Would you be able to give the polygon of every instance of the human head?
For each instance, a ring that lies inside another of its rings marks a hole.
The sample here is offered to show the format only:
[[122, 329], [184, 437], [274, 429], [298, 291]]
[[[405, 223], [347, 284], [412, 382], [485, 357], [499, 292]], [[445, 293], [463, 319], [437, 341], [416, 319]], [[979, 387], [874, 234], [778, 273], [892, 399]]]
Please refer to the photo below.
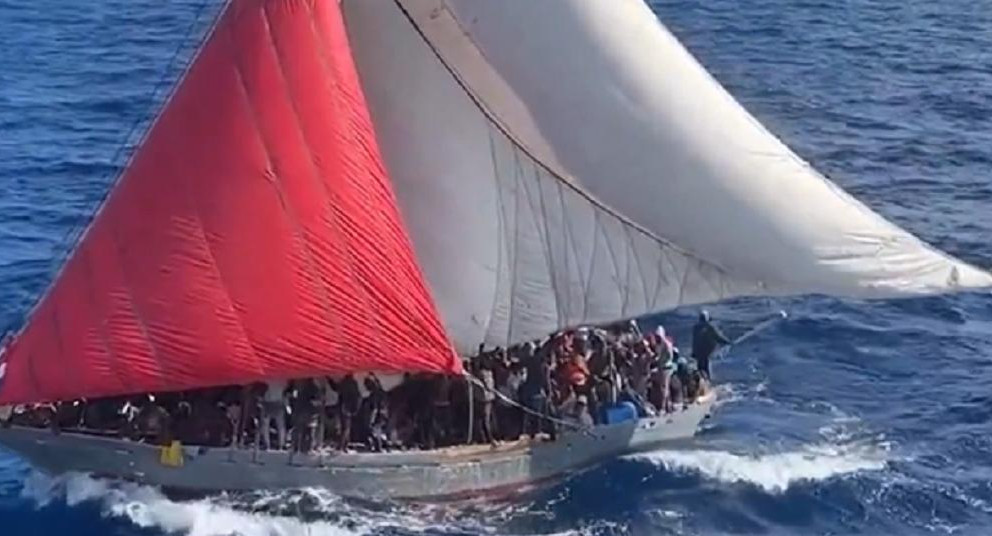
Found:
[[574, 340], [573, 350], [576, 354], [580, 354], [585, 353], [588, 347], [587, 339], [583, 337], [579, 337]]
[[708, 310], [703, 309], [702, 311], [701, 309], [699, 316], [699, 320], [702, 322], [709, 322], [711, 318], [710, 314]]

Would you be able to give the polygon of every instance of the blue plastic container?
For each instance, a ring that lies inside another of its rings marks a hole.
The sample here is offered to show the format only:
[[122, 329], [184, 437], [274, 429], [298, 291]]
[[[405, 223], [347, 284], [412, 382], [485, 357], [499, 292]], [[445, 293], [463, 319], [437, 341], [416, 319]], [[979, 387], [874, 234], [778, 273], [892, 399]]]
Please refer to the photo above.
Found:
[[627, 421], [632, 421], [637, 419], [637, 410], [635, 405], [630, 402], [622, 402], [614, 406], [610, 407], [604, 409], [604, 420], [606, 424], [615, 424]]

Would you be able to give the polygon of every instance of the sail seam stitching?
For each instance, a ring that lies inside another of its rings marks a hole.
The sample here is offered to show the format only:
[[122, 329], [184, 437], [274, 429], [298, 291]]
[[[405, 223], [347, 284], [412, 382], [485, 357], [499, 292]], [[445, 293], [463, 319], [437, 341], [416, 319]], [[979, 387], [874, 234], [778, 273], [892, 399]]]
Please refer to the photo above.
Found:
[[[543, 195], [540, 184], [540, 180], [536, 166], [534, 168], [534, 177], [538, 200], [541, 212], [539, 216], [538, 207], [535, 207], [534, 196], [527, 184], [527, 176], [519, 156], [518, 152], [514, 150], [514, 157], [516, 164], [520, 170], [523, 179], [521, 183], [527, 200], [527, 205], [543, 251], [543, 255], [548, 273], [548, 277], [551, 284], [557, 315], [557, 288], [555, 282], [555, 275], [552, 264], [550, 246], [546, 239], [546, 230], [547, 222], [543, 215]], [[543, 226], [544, 232], [541, 231]]]
[[505, 209], [504, 205], [495, 145], [491, 129], [487, 128], [490, 147], [490, 155], [493, 171], [493, 177], [497, 203], [497, 235], [495, 243], [497, 247], [497, 261], [495, 269], [496, 276], [492, 304], [483, 334], [483, 343], [489, 340], [502, 290], [503, 263], [504, 259], [506, 215], [504, 213]]
[[[199, 206], [190, 190], [188, 177], [184, 176], [179, 178], [184, 186], [185, 197], [191, 209], [196, 222], [197, 239], [201, 242], [208, 257], [207, 262], [213, 270], [220, 288], [226, 298], [226, 305], [230, 312], [237, 328], [241, 333], [247, 348], [251, 350], [255, 357], [257, 365], [261, 371], [261, 362], [253, 344], [249, 338], [240, 314], [236, 311], [229, 287], [226, 283], [218, 265], [217, 260], [207, 236]], [[236, 73], [238, 69], [236, 64], [234, 69]]]
[[561, 301], [559, 297], [560, 290], [557, 274], [554, 268], [554, 252], [551, 243], [549, 224], [545, 203], [545, 194], [541, 184], [540, 171], [538, 165], [533, 165], [535, 184], [538, 189], [538, 194], [541, 216], [540, 220], [543, 225], [543, 241], [545, 246], [547, 267], [554, 292], [554, 299], [557, 318], [555, 324], [560, 325], [563, 320], [561, 305]]
[[[521, 186], [520, 181], [519, 166], [515, 165], [512, 172], [514, 185], [513, 194], [514, 205], [513, 212], [514, 217], [513, 232], [513, 267], [511, 271], [510, 278], [511, 284], [507, 336], [506, 341], [512, 341], [514, 318], [514, 314], [517, 296], [517, 277], [519, 270], [520, 218], [520, 192]], [[519, 162], [515, 153], [514, 156], [515, 163]], [[526, 190], [524, 194], [526, 197]]]
[[[290, 98], [291, 108], [296, 129], [307, 155], [307, 160], [309, 164], [311, 180], [317, 185], [317, 190], [323, 192], [326, 202], [321, 219], [340, 244], [344, 250], [348, 249], [345, 241], [341, 235], [334, 209], [334, 198], [327, 186], [322, 179], [319, 169], [314, 161], [314, 155], [310, 143], [305, 134], [295, 102]], [[272, 50], [275, 55], [279, 69], [279, 75], [288, 95], [292, 95], [292, 89], [286, 76], [281, 53], [272, 33], [267, 11], [263, 6], [263, 20]], [[344, 334], [340, 323], [332, 320], [330, 327], [337, 330], [333, 335], [339, 339]], [[336, 315], [332, 315], [330, 300], [325, 305], [328, 319], [336, 319]], [[328, 282], [318, 273], [318, 278], [326, 290]], [[355, 279], [353, 267], [348, 263], [352, 279]], [[323, 221], [325, 216], [328, 221]]]
[[114, 221], [109, 219], [110, 236], [121, 272], [121, 284], [130, 299], [133, 315], [158, 367], [159, 379], [168, 374], [169, 367], [163, 359], [155, 342], [151, 336], [148, 323], [138, 301], [135, 297], [133, 287], [129, 282], [129, 278], [124, 260], [126, 256], [118, 237], [118, 232]]
[[[666, 250], [662, 250], [660, 254], [662, 262], [668, 265], [669, 273], [662, 269], [659, 270], [660, 277], [656, 284], [653, 299], [657, 303], [658, 296], [666, 285], [670, 285], [676, 279], [680, 278], [679, 270], [672, 259], [672, 255], [678, 255], [688, 264], [688, 258], [682, 256], [676, 252]], [[678, 298], [678, 303], [681, 304], [681, 289]], [[672, 275], [670, 278], [668, 274]]]
[[683, 303], [685, 288], [687, 284], [688, 279], [691, 268], [691, 263], [687, 262], [683, 273], [681, 277], [681, 281], [679, 285], [678, 303], [681, 304]]
[[[621, 307], [621, 316], [625, 315], [627, 308], [627, 297], [624, 291], [624, 286], [621, 282], [621, 277], [619, 267], [618, 258], [605, 229], [605, 225], [597, 221], [597, 231], [602, 233], [610, 259], [614, 269], [614, 284], [616, 285]], [[624, 277], [626, 278], [629, 274], [629, 270]]]
[[[625, 314], [630, 304], [633, 299], [631, 295], [631, 288], [633, 276], [632, 273], [635, 269], [635, 268], [631, 259], [632, 253], [629, 242], [624, 239], [623, 250], [623, 254], [625, 261], [624, 287], [625, 305]], [[625, 239], [626, 237], [626, 231], [622, 230]]]
[[[723, 268], [714, 262], [707, 260], [703, 261], [701, 257], [661, 237], [619, 213], [573, 182], [566, 179], [534, 155], [526, 145], [505, 128], [494, 112], [489, 109], [468, 85], [455, 67], [449, 64], [439, 50], [427, 36], [413, 16], [402, 4], [402, 0], [393, 0], [394, 3], [444, 68], [451, 76], [488, 120], [530, 158], [547, 171], [549, 175], [585, 199], [596, 207], [610, 214], [625, 224], [632, 227], [652, 240], [677, 251], [689, 258], [698, 259], [714, 266], [718, 270], [726, 272]], [[456, 22], [466, 37], [470, 35], [458, 22], [456, 17], [452, 17]], [[475, 48], [481, 51], [476, 44], [469, 39]]]
[[41, 385], [39, 382], [37, 374], [35, 358], [35, 352], [31, 352], [28, 354], [27, 365], [27, 372], [35, 393], [34, 399], [43, 398]]
[[[361, 298], [365, 305], [364, 315], [367, 325], [375, 334], [367, 332], [377, 342], [382, 340], [377, 313], [372, 309], [367, 282], [359, 278], [354, 255], [348, 237], [344, 236], [333, 203], [334, 197], [326, 183], [322, 178], [313, 159], [313, 152], [300, 123], [301, 133], [305, 142], [316, 177], [328, 195], [328, 199], [331, 204], [329, 208], [333, 223], [332, 228], [345, 248], [348, 269], [352, 278], [356, 283], [361, 292]], [[309, 14], [310, 29], [317, 45], [316, 47], [323, 73], [329, 78], [328, 83], [332, 85], [331, 89], [337, 89], [337, 79], [334, 70], [329, 67], [324, 48], [325, 43], [319, 31], [314, 24], [314, 15], [311, 4], [305, 2], [304, 5]], [[340, 104], [336, 96], [340, 95], [341, 91], [331, 91], [331, 95], [335, 95], [329, 100], [337, 116], [346, 117], [340, 111]], [[294, 104], [293, 108], [298, 124], [300, 121], [299, 113]], [[283, 68], [280, 55], [280, 69]]]
[[[585, 279], [582, 267], [581, 257], [578, 250], [574, 236], [571, 219], [566, 209], [565, 200], [566, 193], [561, 184], [558, 182], [558, 187], [559, 199], [562, 211], [563, 229], [564, 240], [572, 250], [572, 257], [573, 263], [584, 292], [585, 288]], [[585, 312], [583, 308], [582, 316], [584, 317]], [[570, 308], [570, 312], [574, 313]]]
[[[127, 390], [129, 382], [124, 379], [122, 367], [119, 366], [120, 360], [112, 348], [110, 343], [109, 330], [107, 323], [107, 318], [105, 314], [101, 314], [97, 324], [97, 330], [105, 348], [114, 374], [121, 386], [122, 390]], [[81, 254], [80, 262], [84, 272], [86, 283], [87, 297], [91, 307], [96, 311], [96, 298], [94, 294], [93, 281], [93, 270], [89, 262], [90, 256], [87, 249], [81, 250]]]
[[584, 286], [583, 317], [586, 318], [589, 316], [589, 306], [590, 290], [594, 277], [595, 261], [599, 246], [599, 239], [598, 224], [599, 212], [594, 210], [593, 213], [593, 225], [592, 230], [593, 240]]
[[[637, 269], [638, 274], [640, 278], [644, 295], [645, 303], [645, 309], [649, 308], [647, 293], [648, 288], [647, 279], [644, 272], [644, 268], [638, 255], [636, 246], [628, 228], [624, 226], [623, 228], [624, 236], [628, 244], [629, 249]], [[652, 306], [654, 302], [654, 297], [652, 296]]]
[[[284, 212], [294, 231], [307, 259], [307, 268], [313, 278], [316, 289], [320, 294], [327, 326], [336, 336], [340, 336], [340, 328], [336, 321], [336, 316], [332, 314], [330, 295], [326, 282], [317, 269], [317, 259], [309, 240], [305, 229], [286, 198], [281, 176], [277, 171], [271, 159], [268, 143], [259, 125], [256, 111], [249, 94], [247, 86], [241, 73], [241, 65], [239, 60], [236, 64], [236, 72], [241, 83], [241, 87], [256, 127], [256, 134], [268, 161], [274, 179], [273, 184], [280, 202], [284, 207]], [[287, 100], [292, 104], [291, 90], [281, 71], [282, 67], [281, 59], [272, 37], [271, 30], [266, 13], [263, 6], [261, 13], [270, 47], [279, 66], [279, 73]], [[297, 129], [304, 146], [306, 146], [306, 141], [301, 129]], [[290, 104], [291, 108], [295, 109], [294, 105]]]
[[[52, 318], [54, 338], [58, 346], [58, 353], [61, 360], [65, 361], [65, 346], [61, 329], [61, 323], [59, 320], [58, 307], [52, 307]], [[72, 385], [75, 379], [72, 372], [72, 367], [59, 367], [62, 368], [63, 375], [67, 385]]]

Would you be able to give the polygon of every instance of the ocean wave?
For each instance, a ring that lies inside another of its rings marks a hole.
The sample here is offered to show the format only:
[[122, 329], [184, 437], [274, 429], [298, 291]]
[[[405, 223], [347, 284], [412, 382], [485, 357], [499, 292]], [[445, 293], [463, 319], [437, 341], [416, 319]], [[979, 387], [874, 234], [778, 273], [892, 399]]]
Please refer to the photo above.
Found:
[[488, 500], [451, 503], [354, 503], [319, 488], [214, 495], [194, 500], [179, 500], [171, 498], [155, 487], [132, 483], [101, 479], [78, 473], [52, 477], [32, 471], [24, 481], [21, 495], [40, 509], [59, 502], [71, 507], [95, 503], [103, 517], [126, 520], [138, 527], [183, 536], [348, 536], [450, 534], [498, 534], [502, 525], [516, 518], [517, 534], [549, 536], [586, 536], [594, 534], [623, 532], [624, 527], [609, 519], [577, 524], [565, 530], [527, 530], [526, 518], [532, 514], [528, 505], [502, 503]]
[[[33, 472], [25, 482], [22, 495], [42, 507], [56, 501], [63, 501], [69, 506], [96, 502], [104, 516], [125, 519], [139, 527], [158, 529], [167, 533], [188, 536], [338, 536], [368, 535], [391, 524], [410, 528], [415, 520], [369, 519], [361, 520], [359, 515], [347, 520], [309, 519], [301, 516], [279, 515], [264, 511], [252, 511], [258, 504], [247, 503], [240, 505], [234, 504], [230, 498], [221, 496], [190, 501], [176, 501], [169, 498], [156, 488], [130, 483], [103, 480], [80, 474], [52, 478]], [[341, 508], [341, 500], [329, 494], [314, 493], [311, 508], [331, 510]], [[264, 500], [257, 496], [254, 501], [288, 504], [293, 501], [281, 501], [274, 494]]]
[[697, 473], [706, 478], [734, 484], [746, 484], [758, 487], [769, 493], [783, 493], [793, 484], [812, 481], [822, 481], [850, 474], [868, 471], [879, 471], [885, 468], [887, 463], [887, 451], [885, 447], [817, 445], [791, 451], [763, 454], [744, 454], [715, 450], [662, 450], [627, 456], [626, 459], [649, 462], [661, 466], [670, 471], [688, 471]]

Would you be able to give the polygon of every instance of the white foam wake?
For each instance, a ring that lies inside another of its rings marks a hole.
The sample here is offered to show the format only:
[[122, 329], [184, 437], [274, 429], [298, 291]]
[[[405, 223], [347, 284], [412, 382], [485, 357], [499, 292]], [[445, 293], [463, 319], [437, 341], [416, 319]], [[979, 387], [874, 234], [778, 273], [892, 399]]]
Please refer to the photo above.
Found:
[[[308, 520], [297, 516], [274, 514], [268, 511], [254, 512], [251, 507], [270, 502], [292, 503], [300, 497], [289, 497], [281, 501], [276, 495], [255, 500], [239, 509], [223, 497], [186, 501], [173, 501], [154, 488], [135, 484], [106, 481], [77, 474], [52, 479], [34, 472], [25, 483], [23, 495], [43, 507], [53, 501], [63, 501], [70, 506], [86, 502], [97, 502], [104, 516], [124, 518], [138, 526], [186, 536], [352, 536], [370, 534], [373, 529], [391, 525], [411, 528], [412, 520], [399, 521], [386, 519], [357, 521], [354, 516], [334, 516], [334, 520]], [[310, 508], [324, 509], [347, 508], [340, 500], [326, 493], [316, 492], [307, 496]]]
[[825, 446], [811, 446], [795, 451], [757, 455], [740, 454], [711, 450], [665, 450], [629, 456], [628, 459], [642, 460], [661, 465], [669, 470], [697, 472], [707, 478], [729, 483], [744, 483], [757, 486], [770, 493], [782, 493], [795, 483], [806, 481], [821, 481], [857, 472], [882, 470], [886, 464], [885, 449], [860, 446]]
[[[67, 505], [97, 504], [103, 516], [128, 520], [139, 527], [156, 529], [170, 535], [193, 536], [365, 536], [394, 533], [433, 535], [453, 533], [498, 534], [498, 527], [521, 511], [525, 514], [530, 508], [525, 505], [509, 505], [485, 501], [448, 504], [418, 505], [382, 504], [366, 507], [353, 505], [325, 490], [311, 489], [215, 496], [191, 501], [172, 500], [154, 487], [96, 478], [81, 474], [71, 474], [52, 478], [33, 471], [25, 481], [21, 494], [41, 508], [53, 503], [63, 502]], [[624, 532], [625, 526], [609, 520], [601, 520], [553, 533], [534, 533], [534, 536], [585, 536], [607, 532]]]

